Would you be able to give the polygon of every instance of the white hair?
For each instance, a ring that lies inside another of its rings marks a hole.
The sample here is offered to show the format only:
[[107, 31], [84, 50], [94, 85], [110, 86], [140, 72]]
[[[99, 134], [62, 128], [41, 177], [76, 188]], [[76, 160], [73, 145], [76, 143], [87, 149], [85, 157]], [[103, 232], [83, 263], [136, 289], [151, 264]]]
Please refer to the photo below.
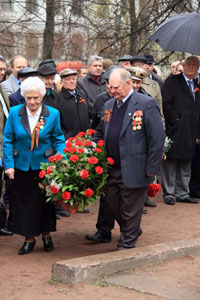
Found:
[[92, 57], [91, 55], [88, 61], [88, 66], [90, 66], [94, 61], [98, 61], [102, 62], [103, 65], [103, 58], [100, 56], [96, 55], [92, 55]]
[[30, 91], [39, 91], [42, 97], [46, 94], [46, 90], [44, 82], [38, 77], [34, 76], [35, 77], [29, 77], [22, 82], [21, 85], [21, 95], [24, 97], [25, 92]]

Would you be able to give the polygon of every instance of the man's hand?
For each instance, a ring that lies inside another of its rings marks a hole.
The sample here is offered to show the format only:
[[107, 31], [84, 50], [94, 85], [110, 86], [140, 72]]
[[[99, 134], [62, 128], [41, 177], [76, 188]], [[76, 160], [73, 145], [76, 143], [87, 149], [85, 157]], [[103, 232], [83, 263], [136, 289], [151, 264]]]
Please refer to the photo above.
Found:
[[10, 178], [8, 179], [14, 179], [15, 168], [14, 170], [14, 168], [10, 168], [5, 170], [5, 174]]

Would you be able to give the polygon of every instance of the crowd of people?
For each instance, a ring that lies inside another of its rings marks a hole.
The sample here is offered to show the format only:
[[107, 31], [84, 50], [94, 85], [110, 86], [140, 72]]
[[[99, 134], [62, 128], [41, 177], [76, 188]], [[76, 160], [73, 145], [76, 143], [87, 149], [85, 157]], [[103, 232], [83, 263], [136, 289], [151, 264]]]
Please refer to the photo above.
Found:
[[[0, 56], [0, 115], [1, 119], [0, 132], [1, 157], [3, 162], [0, 168], [1, 175], [5, 180], [5, 192], [2, 196], [0, 211], [0, 235], [18, 234], [24, 236], [25, 240], [18, 253], [21, 255], [31, 253], [36, 243], [35, 237], [41, 234], [45, 251], [52, 251], [54, 247], [50, 232], [56, 231], [56, 218], [70, 215], [61, 205], [46, 203], [45, 196], [39, 187], [39, 171], [41, 162], [48, 162], [48, 158], [57, 152], [64, 154], [65, 140], [91, 128], [97, 130], [92, 138], [94, 142], [103, 139], [107, 156], [114, 158], [115, 164], [110, 168], [105, 190], [105, 194], [101, 196], [95, 235], [85, 235], [87, 240], [98, 243], [111, 242], [115, 219], [120, 226], [120, 236], [117, 246], [119, 250], [132, 248], [136, 246], [139, 237], [142, 233], [140, 226], [142, 215], [148, 212], [143, 206], [156, 207], [156, 203], [147, 198], [147, 191], [149, 184], [155, 181], [155, 177], [161, 173], [164, 204], [173, 205], [177, 202], [197, 204], [200, 196], [200, 184], [198, 175], [200, 126], [200, 94], [199, 57], [189, 56], [184, 62], [176, 61], [171, 63], [171, 74], [163, 81], [159, 75], [159, 70], [154, 65], [153, 56], [140, 54], [134, 56], [126, 54], [119, 58], [116, 65], [112, 60], [93, 55], [89, 58], [87, 67], [82, 67], [78, 70], [65, 68], [58, 73], [55, 62], [51, 59], [43, 60], [36, 69], [31, 68], [26, 58], [20, 55], [12, 57], [8, 73], [4, 58]], [[162, 159], [165, 135], [172, 140], [171, 146], [166, 155], [166, 159]], [[9, 206], [9, 215], [7, 219], [5, 205]], [[0, 189], [2, 194], [2, 179]]]

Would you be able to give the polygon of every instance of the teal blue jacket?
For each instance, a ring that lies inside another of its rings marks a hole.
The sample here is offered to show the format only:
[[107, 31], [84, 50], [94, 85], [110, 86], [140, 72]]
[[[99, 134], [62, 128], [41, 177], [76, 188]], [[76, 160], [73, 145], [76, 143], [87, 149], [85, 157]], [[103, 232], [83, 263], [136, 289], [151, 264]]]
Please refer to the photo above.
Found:
[[35, 143], [32, 153], [30, 150], [31, 148], [31, 132], [28, 119], [26, 108], [26, 104], [22, 105], [18, 105], [10, 109], [9, 116], [6, 123], [3, 135], [3, 155], [4, 159], [5, 169], [12, 168], [16, 168], [27, 172], [30, 168], [34, 170], [40, 169], [41, 162], [48, 162], [48, 157], [55, 154], [57, 152], [64, 153], [65, 143], [65, 139], [62, 131], [60, 125], [60, 116], [58, 110], [46, 105], [42, 104], [42, 109], [39, 121], [42, 115], [43, 116], [44, 124], [43, 128], [41, 127], [39, 135], [39, 143], [38, 148]]

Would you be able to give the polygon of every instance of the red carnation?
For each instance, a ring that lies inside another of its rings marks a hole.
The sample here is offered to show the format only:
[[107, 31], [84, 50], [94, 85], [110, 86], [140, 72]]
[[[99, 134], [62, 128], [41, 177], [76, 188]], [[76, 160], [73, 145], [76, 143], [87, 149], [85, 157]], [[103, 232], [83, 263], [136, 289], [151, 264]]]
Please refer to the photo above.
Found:
[[68, 142], [70, 142], [74, 140], [75, 138], [74, 137], [70, 137], [67, 141]]
[[58, 161], [60, 161], [63, 157], [64, 156], [60, 154], [56, 154], [55, 156], [55, 160]]
[[97, 158], [93, 156], [94, 157], [90, 157], [88, 160], [88, 163], [91, 164], [97, 164], [98, 163], [98, 159]]
[[98, 165], [95, 169], [96, 173], [98, 174], [102, 174], [103, 172], [103, 168], [99, 166]]
[[59, 191], [59, 189], [58, 189], [53, 185], [50, 186], [50, 187], [52, 194], [57, 194]]
[[87, 179], [89, 176], [89, 172], [85, 169], [84, 169], [80, 171], [80, 175], [82, 179]]
[[87, 135], [93, 135], [96, 131], [97, 130], [88, 129], [87, 131]]
[[90, 140], [86, 140], [88, 141], [85, 141], [84, 146], [92, 146], [92, 142]]
[[68, 159], [73, 162], [77, 162], [79, 159], [80, 158], [76, 155], [73, 155]]
[[71, 197], [71, 193], [67, 191], [66, 191], [62, 193], [62, 198], [65, 200], [69, 200]]
[[74, 153], [76, 150], [74, 147], [66, 147], [64, 150], [64, 152]]
[[94, 151], [98, 152], [96, 153], [101, 153], [103, 151], [99, 148], [94, 148]]
[[77, 139], [75, 143], [77, 146], [82, 146], [83, 144], [83, 142], [79, 139]]
[[72, 143], [69, 141], [67, 141], [65, 145], [67, 147], [65, 148], [72, 147]]
[[77, 147], [76, 152], [80, 154], [84, 152], [84, 149], [82, 148], [78, 148]]
[[85, 134], [85, 132], [79, 132], [76, 137], [83, 137]]
[[101, 147], [105, 146], [104, 145], [104, 140], [99, 140], [98, 142], [98, 146]]
[[55, 169], [55, 167], [53, 166], [49, 166], [47, 169], [47, 174], [51, 174], [53, 169]]
[[48, 159], [50, 163], [55, 162], [55, 156], [50, 156]]
[[84, 191], [84, 195], [89, 198], [94, 194], [94, 191], [91, 189], [89, 188]]
[[46, 172], [47, 171], [44, 170], [40, 171], [39, 176], [40, 178], [44, 178], [46, 174]]
[[108, 156], [107, 161], [110, 165], [114, 165], [114, 161], [110, 156], [109, 158]]

